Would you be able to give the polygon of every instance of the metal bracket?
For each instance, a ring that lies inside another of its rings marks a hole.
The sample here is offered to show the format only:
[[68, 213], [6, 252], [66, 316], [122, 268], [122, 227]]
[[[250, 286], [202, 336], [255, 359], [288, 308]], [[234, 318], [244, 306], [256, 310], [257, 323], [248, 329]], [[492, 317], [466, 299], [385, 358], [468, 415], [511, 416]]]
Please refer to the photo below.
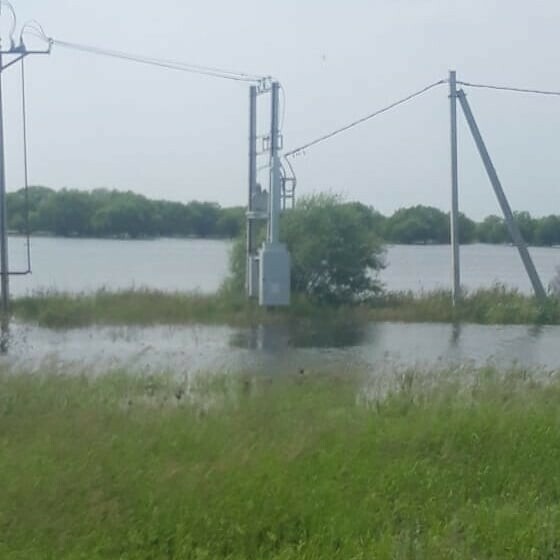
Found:
[[258, 83], [257, 86], [257, 94], [259, 95], [268, 93], [272, 90], [272, 86], [273, 78], [270, 76], [262, 78]]
[[13, 47], [7, 51], [0, 51], [0, 55], [19, 55], [14, 59], [0, 68], [0, 72], [1, 72], [12, 66], [16, 64], [29, 55], [51, 55], [51, 47], [49, 44], [49, 49], [45, 51], [27, 50], [23, 44], [17, 47]]

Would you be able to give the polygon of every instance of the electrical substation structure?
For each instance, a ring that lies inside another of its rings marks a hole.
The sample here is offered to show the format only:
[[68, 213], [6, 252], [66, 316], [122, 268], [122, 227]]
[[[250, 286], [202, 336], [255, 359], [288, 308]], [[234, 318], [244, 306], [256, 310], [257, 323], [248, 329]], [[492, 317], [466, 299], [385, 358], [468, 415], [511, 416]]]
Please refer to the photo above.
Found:
[[[457, 80], [456, 71], [450, 71], [449, 77], [430, 84], [421, 89], [378, 110], [288, 152], [282, 158], [283, 136], [280, 124], [280, 94], [283, 90], [280, 83], [268, 76], [262, 76], [191, 64], [174, 60], [160, 59], [58, 40], [47, 36], [40, 24], [34, 21], [26, 23], [20, 30], [19, 41], [15, 41], [16, 19], [14, 9], [8, 1], [0, 0], [0, 16], [3, 16], [3, 8], [8, 10], [12, 19], [9, 49], [2, 49], [0, 41], [0, 306], [3, 318], [9, 314], [9, 276], [29, 274], [31, 270], [29, 235], [29, 205], [26, 210], [27, 228], [27, 271], [10, 271], [8, 264], [8, 251], [2, 84], [3, 71], [21, 62], [22, 92], [22, 109], [26, 200], [28, 189], [27, 154], [27, 139], [24, 61], [28, 56], [50, 54], [53, 45], [86, 53], [116, 58], [127, 61], [216, 78], [249, 83], [249, 146], [248, 191], [246, 221], [246, 295], [265, 307], [286, 306], [290, 304], [291, 259], [288, 249], [280, 240], [280, 218], [282, 211], [294, 206], [296, 179], [291, 159], [304, 153], [309, 149], [406, 103], [443, 84], [449, 84], [450, 114], [451, 173], [451, 202], [450, 223], [452, 298], [454, 305], [461, 300], [461, 285], [457, 113], [457, 100], [462, 110], [501, 209], [512, 241], [517, 248], [537, 298], [541, 300], [546, 299], [546, 293], [501, 184], [464, 91], [456, 86], [531, 94], [560, 96], [560, 92], [472, 83]], [[270, 130], [262, 136], [258, 136], [258, 99], [267, 96], [270, 101]], [[44, 50], [27, 49], [24, 40], [27, 33], [47, 43]], [[258, 179], [258, 172], [264, 169], [267, 173], [267, 188], [263, 189]], [[261, 155], [268, 159], [264, 166], [258, 167], [258, 159]]]
[[[217, 78], [252, 83], [250, 87], [249, 182], [249, 192], [247, 214], [247, 292], [249, 297], [257, 298], [261, 306], [269, 307], [290, 305], [290, 255], [285, 245], [280, 242], [280, 213], [289, 206], [293, 206], [295, 198], [295, 177], [289, 162], [284, 167], [281, 157], [283, 138], [280, 128], [279, 112], [281, 84], [270, 77], [231, 71], [217, 68], [190, 64], [173, 60], [159, 59], [58, 40], [47, 36], [41, 26], [35, 21], [27, 23], [21, 29], [19, 44], [15, 43], [16, 16], [12, 5], [4, 0], [0, 0], [0, 7], [5, 6], [11, 13], [13, 26], [10, 36], [10, 50], [0, 51], [0, 260], [1, 282], [1, 308], [5, 315], [9, 308], [9, 276], [31, 273], [29, 226], [27, 234], [27, 249], [28, 265], [26, 271], [10, 272], [8, 266], [8, 253], [6, 195], [1, 88], [1, 72], [21, 60], [22, 66], [22, 85], [24, 137], [24, 149], [26, 196], [28, 188], [27, 157], [27, 139], [25, 115], [25, 88], [23, 69], [23, 59], [32, 54], [50, 54], [53, 45], [86, 53], [111, 57], [127, 61]], [[271, 103], [270, 132], [261, 138], [257, 137], [257, 97], [266, 94], [270, 96]], [[257, 182], [257, 158], [261, 155], [266, 155], [269, 161], [265, 167], [268, 171], [268, 190], [263, 190]], [[26, 32], [47, 43], [48, 47], [45, 51], [30, 50], [23, 44]], [[266, 224], [266, 239], [261, 246], [257, 247], [258, 222]], [[2, 67], [2, 55], [16, 57]], [[263, 142], [260, 151], [257, 145], [259, 139]], [[30, 211], [27, 207], [26, 220]]]
[[[295, 196], [295, 176], [289, 174], [282, 164], [280, 153], [284, 142], [279, 125], [280, 84], [275, 81], [270, 83], [263, 82], [260, 87], [250, 86], [249, 121], [249, 173], [246, 241], [246, 289], [248, 297], [258, 299], [259, 305], [267, 307], [290, 305], [291, 288], [290, 277], [291, 262], [290, 255], [285, 245], [280, 242], [280, 214], [289, 204], [293, 205]], [[270, 93], [271, 105], [270, 133], [262, 138], [262, 149], [260, 154], [258, 148], [257, 123], [257, 104], [258, 96], [266, 93]], [[262, 189], [257, 180], [257, 160], [259, 155], [268, 156], [269, 162], [264, 168], [268, 170], [269, 182], [268, 191]], [[259, 222], [266, 224], [266, 239], [262, 245], [258, 247]]]

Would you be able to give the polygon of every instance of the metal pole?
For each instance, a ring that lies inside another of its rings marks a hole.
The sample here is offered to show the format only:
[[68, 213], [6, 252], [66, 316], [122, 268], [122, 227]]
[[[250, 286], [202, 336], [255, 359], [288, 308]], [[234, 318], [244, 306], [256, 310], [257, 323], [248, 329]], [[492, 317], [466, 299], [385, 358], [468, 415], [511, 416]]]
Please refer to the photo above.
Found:
[[281, 181], [279, 151], [279, 92], [280, 86], [278, 82], [273, 82], [272, 87], [272, 104], [271, 127], [271, 163], [269, 207], [269, 232], [268, 241], [271, 243], [279, 243], [279, 222], [281, 210]]
[[450, 98], [451, 134], [451, 201], [450, 230], [452, 250], [452, 266], [453, 282], [452, 295], [453, 305], [456, 305], [460, 298], [460, 252], [459, 229], [459, 213], [458, 190], [458, 158], [457, 135], [457, 105], [456, 72], [451, 70], [449, 74]]
[[255, 253], [255, 241], [254, 236], [255, 234], [254, 221], [250, 215], [253, 210], [253, 198], [256, 191], [257, 163], [257, 86], [250, 86], [249, 97], [249, 162], [248, 185], [248, 202], [247, 211], [249, 214], [247, 217], [246, 261], [247, 259], [246, 278], [246, 291], [249, 296], [249, 279], [251, 272], [251, 266], [250, 257]]
[[2, 88], [2, 55], [0, 52], [0, 274], [1, 296], [1, 310], [3, 315], [7, 315], [9, 308], [9, 285], [7, 223], [6, 194], [6, 179], [5, 164], [4, 141], [3, 107]]
[[459, 90], [457, 94], [470, 129], [503, 213], [511, 237], [518, 250], [523, 263], [533, 287], [536, 297], [541, 300], [546, 299], [546, 293], [518, 226], [514, 218], [512, 211], [482, 137], [463, 90]]

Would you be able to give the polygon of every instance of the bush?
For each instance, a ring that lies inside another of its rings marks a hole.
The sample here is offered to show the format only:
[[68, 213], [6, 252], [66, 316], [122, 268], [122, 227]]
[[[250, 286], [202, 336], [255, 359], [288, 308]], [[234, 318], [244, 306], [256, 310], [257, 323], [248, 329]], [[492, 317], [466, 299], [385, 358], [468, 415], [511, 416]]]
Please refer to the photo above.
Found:
[[[371, 218], [362, 206], [343, 202], [339, 195], [321, 194], [299, 199], [296, 209], [285, 211], [281, 221], [281, 238], [290, 251], [292, 260], [292, 289], [295, 294], [302, 294], [317, 302], [341, 304], [364, 300], [381, 292], [381, 284], [374, 273], [383, 268], [383, 247], [370, 226]], [[230, 264], [231, 271], [227, 286], [240, 291], [244, 287], [245, 264], [244, 239], [239, 239], [232, 252]]]

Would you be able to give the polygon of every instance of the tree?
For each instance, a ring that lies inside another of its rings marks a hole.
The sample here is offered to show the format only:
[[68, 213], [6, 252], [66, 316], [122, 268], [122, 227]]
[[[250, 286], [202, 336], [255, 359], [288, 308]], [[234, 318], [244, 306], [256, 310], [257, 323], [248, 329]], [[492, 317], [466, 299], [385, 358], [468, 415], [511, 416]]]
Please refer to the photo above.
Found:
[[[375, 273], [383, 268], [383, 249], [378, 237], [371, 231], [368, 214], [355, 204], [346, 204], [336, 195], [322, 194], [300, 199], [295, 209], [284, 212], [281, 221], [281, 238], [286, 244], [291, 254], [292, 262], [291, 279], [293, 292], [305, 295], [320, 303], [347, 303], [363, 300], [381, 291], [381, 285]], [[241, 237], [236, 243], [232, 253], [229, 285], [241, 289], [244, 284], [245, 264], [244, 241]]]
[[91, 199], [89, 194], [81, 191], [64, 189], [59, 192], [54, 192], [48, 195], [41, 203], [38, 209], [41, 218], [37, 225], [43, 231], [48, 231], [61, 236], [75, 236], [88, 235], [92, 232], [90, 227], [94, 209]]
[[560, 244], [560, 217], [553, 215], [552, 215], [542, 218], [537, 221], [534, 234], [536, 243], [540, 245], [551, 246]]
[[459, 213], [459, 239], [461, 244], [466, 244], [473, 243], [476, 239], [476, 223], [470, 219], [462, 213]]
[[535, 240], [534, 238], [535, 228], [535, 222], [531, 216], [529, 212], [523, 211], [521, 212], [514, 212], [514, 217], [517, 224], [520, 230], [522, 236], [525, 242], [529, 244], [533, 244]]
[[228, 238], [232, 239], [238, 236], [243, 229], [243, 226], [245, 218], [245, 209], [242, 207], [233, 207], [231, 208], [226, 208], [221, 210], [220, 215], [215, 225], [215, 235], [221, 238]]
[[387, 221], [385, 228], [385, 236], [388, 241], [395, 243], [409, 244], [416, 243], [449, 243], [449, 218], [445, 213], [436, 208], [419, 205], [408, 208], [402, 208], [396, 211]]
[[129, 236], [127, 237], [137, 238], [154, 234], [154, 216], [150, 202], [145, 197], [131, 193], [119, 193], [111, 198], [110, 202], [98, 209], [92, 219], [93, 227], [98, 234], [106, 235]]
[[30, 186], [27, 192], [23, 189], [7, 194], [7, 202], [8, 230], [20, 233], [25, 233], [27, 229], [27, 220], [29, 220], [29, 226], [31, 231], [38, 231], [38, 210], [44, 200], [55, 192], [48, 188], [40, 186]]
[[215, 235], [215, 225], [219, 217], [221, 209], [218, 204], [204, 202], [204, 203], [194, 201], [188, 204], [188, 207], [190, 211], [192, 224], [192, 234], [197, 237], [211, 237]]
[[352, 208], [357, 212], [361, 214], [362, 218], [367, 225], [368, 229], [381, 238], [384, 233], [384, 229], [387, 221], [386, 217], [372, 207], [359, 202], [351, 202], [349, 203], [344, 203]]
[[477, 236], [480, 242], [485, 243], [502, 244], [508, 242], [510, 239], [504, 220], [498, 216], [492, 215], [485, 218], [477, 227]]

